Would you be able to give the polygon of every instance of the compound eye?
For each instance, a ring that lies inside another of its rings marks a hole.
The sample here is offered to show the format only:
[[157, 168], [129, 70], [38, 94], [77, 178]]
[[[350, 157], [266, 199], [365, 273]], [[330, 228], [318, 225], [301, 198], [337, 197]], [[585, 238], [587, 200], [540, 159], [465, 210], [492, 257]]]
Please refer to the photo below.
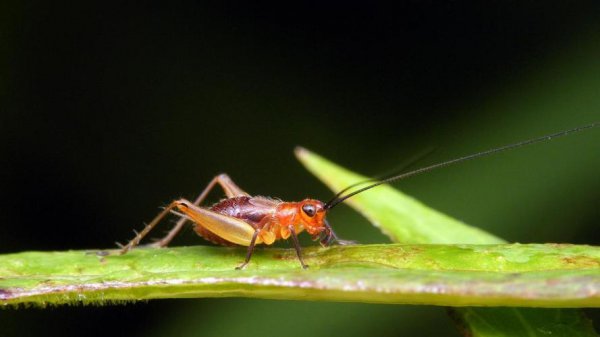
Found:
[[315, 206], [312, 204], [306, 204], [302, 206], [302, 208], [303, 212], [310, 217], [312, 217], [315, 215], [316, 211]]

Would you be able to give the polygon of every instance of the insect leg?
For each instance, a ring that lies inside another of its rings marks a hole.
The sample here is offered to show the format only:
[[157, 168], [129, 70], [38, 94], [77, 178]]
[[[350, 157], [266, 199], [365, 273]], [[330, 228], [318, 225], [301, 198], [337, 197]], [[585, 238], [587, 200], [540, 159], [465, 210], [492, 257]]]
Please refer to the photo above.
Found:
[[248, 247], [247, 253], [244, 262], [235, 268], [236, 270], [240, 270], [244, 268], [249, 262], [250, 260], [256, 244], [256, 240], [260, 231], [258, 228], [253, 234], [250, 244]]
[[298, 258], [301, 264], [303, 269], [307, 269], [308, 267], [309, 266], [304, 263], [302, 256], [301, 246], [300, 246], [299, 242], [294, 226], [290, 226], [288, 227], [291, 233], [291, 237], [292, 237], [297, 255]]
[[167, 215], [169, 214], [171, 210], [177, 206], [178, 202], [179, 201], [175, 201], [171, 203], [160, 213], [140, 232], [126, 245], [121, 248], [120, 254], [124, 254], [134, 247], [138, 245], [141, 240]]
[[320, 244], [324, 247], [326, 247], [330, 245], [335, 242], [336, 242], [340, 245], [350, 245], [357, 244], [357, 242], [356, 241], [340, 239], [326, 220], [324, 222], [326, 228], [327, 228], [325, 236], [320, 240]]
[[[196, 206], [200, 205], [213, 188], [218, 184], [219, 184], [224, 191], [227, 198], [242, 196], [248, 196], [250, 195], [237, 186], [227, 174], [222, 173], [212, 179], [205, 189], [202, 192], [194, 201], [192, 204]], [[155, 247], [163, 247], [167, 246], [183, 227], [188, 219], [186, 218], [180, 218], [174, 226], [165, 237], [149, 245]]]
[[239, 219], [208, 210], [194, 205], [190, 202], [184, 199], [174, 201], [170, 204], [139, 233], [137, 233], [136, 237], [120, 250], [122, 255], [137, 245], [161, 220], [175, 208], [184, 214], [189, 219], [197, 223], [211, 232], [229, 242], [240, 245], [246, 246], [250, 244], [255, 229], [249, 224]]
[[230, 177], [227, 174], [223, 173], [213, 179], [222, 187], [227, 197], [228, 198], [244, 196], [250, 196], [249, 194], [236, 185]]

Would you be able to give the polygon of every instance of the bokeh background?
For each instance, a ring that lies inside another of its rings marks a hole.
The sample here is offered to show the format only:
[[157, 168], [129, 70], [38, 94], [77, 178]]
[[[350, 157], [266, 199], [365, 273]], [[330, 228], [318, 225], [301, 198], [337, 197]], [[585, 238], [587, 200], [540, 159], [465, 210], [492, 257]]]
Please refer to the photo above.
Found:
[[[85, 2], [8, 1], [0, 5], [1, 74], [0, 79], [0, 195], [0, 252], [106, 248], [125, 241], [164, 205], [176, 197], [193, 198], [216, 173], [227, 172], [248, 192], [293, 200], [309, 197], [326, 199], [332, 195], [302, 168], [292, 155], [293, 146], [301, 145], [369, 176], [392, 170], [411, 157], [432, 149], [436, 150], [418, 164], [427, 164], [600, 120], [600, 5], [597, 1], [491, 2], [452, 2], [404, 1], [393, 8], [360, 2], [261, 5], [182, 2], [161, 4]], [[600, 131], [594, 130], [426, 174], [397, 184], [400, 189], [453, 216], [515, 242], [546, 242], [599, 243]], [[272, 336], [388, 335], [459, 336], [443, 309], [438, 307], [227, 299], [160, 300], [119, 306], [0, 310], [1, 336], [171, 336], [249, 335]], [[329, 217], [340, 236], [365, 243], [386, 242], [386, 238], [344, 205]], [[176, 240], [175, 245], [207, 244], [187, 230]]]

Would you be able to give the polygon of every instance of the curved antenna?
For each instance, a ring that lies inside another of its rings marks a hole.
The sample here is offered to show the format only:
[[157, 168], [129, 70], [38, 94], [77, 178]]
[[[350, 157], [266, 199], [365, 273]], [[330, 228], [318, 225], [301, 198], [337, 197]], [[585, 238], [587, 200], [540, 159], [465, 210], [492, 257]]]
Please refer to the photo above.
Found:
[[394, 176], [377, 182], [357, 190], [344, 196], [339, 197], [325, 204], [324, 207], [327, 210], [331, 209], [347, 199], [355, 195], [363, 192], [380, 185], [403, 179], [439, 168], [448, 166], [473, 159], [490, 155], [509, 150], [553, 139], [599, 126], [600, 122], [595, 122], [590, 124], [544, 136], [515, 143], [468, 155], [428, 166]]
[[327, 205], [333, 202], [341, 196], [345, 192], [355, 187], [369, 183], [372, 183], [390, 178], [399, 174], [403, 171], [409, 168], [424, 158], [428, 156], [435, 151], [435, 148], [431, 147], [423, 151], [414, 155], [394, 169], [382, 174], [372, 178], [354, 183], [339, 191], [329, 200], [324, 204]]

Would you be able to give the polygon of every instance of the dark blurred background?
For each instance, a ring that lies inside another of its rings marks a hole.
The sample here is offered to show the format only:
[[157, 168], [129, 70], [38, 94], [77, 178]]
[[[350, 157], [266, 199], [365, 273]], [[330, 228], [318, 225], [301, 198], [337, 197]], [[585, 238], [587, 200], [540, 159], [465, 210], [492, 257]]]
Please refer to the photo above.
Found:
[[[406, 1], [393, 8], [364, 3], [251, 5], [182, 2], [162, 5], [9, 1], [0, 5], [0, 76], [0, 192], [2, 198], [0, 252], [105, 248], [127, 240], [166, 203], [177, 197], [193, 198], [217, 172], [228, 172], [247, 192], [293, 200], [309, 197], [327, 199], [332, 194], [305, 171], [292, 155], [293, 146], [302, 145], [363, 174], [374, 175], [400, 166], [406, 159], [433, 148], [434, 152], [418, 164], [422, 165], [600, 120], [600, 5], [597, 1], [493, 2], [452, 2]], [[600, 131], [594, 130], [431, 173], [397, 184], [400, 189], [453, 216], [515, 242], [546, 242], [599, 243]], [[10, 310], [0, 311], [1, 336], [93, 336], [242, 335], [281, 336], [380, 335], [459, 336], [442, 308], [432, 307], [226, 299], [165, 300], [119, 306]], [[347, 207], [339, 207], [329, 218], [342, 237], [366, 243], [386, 242], [386, 238]], [[187, 230], [176, 240], [175, 245], [207, 244]]]

